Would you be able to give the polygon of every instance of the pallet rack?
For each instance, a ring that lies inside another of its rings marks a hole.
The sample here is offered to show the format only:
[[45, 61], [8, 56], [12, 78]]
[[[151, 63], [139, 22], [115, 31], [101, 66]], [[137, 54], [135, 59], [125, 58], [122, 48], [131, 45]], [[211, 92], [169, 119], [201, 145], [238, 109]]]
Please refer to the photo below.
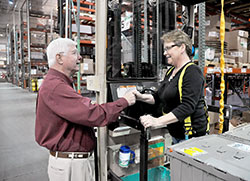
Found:
[[[48, 34], [49, 32], [52, 33], [53, 29], [52, 23], [55, 19], [53, 15], [38, 14], [34, 12], [30, 11], [31, 2], [30, 0], [26, 0], [19, 6], [18, 13], [18, 19], [19, 23], [17, 24], [17, 20], [15, 12], [16, 12], [16, 8], [14, 8], [13, 15], [13, 29], [8, 28], [8, 52], [10, 55], [9, 65], [8, 66], [9, 76], [12, 80], [10, 81], [14, 84], [23, 88], [29, 87], [30, 92], [32, 90], [31, 83], [33, 79], [43, 78], [43, 77], [47, 71], [48, 67], [45, 54], [45, 49], [47, 44]], [[50, 19], [51, 23], [50, 30], [48, 30], [44, 27], [31, 27], [31, 17], [36, 20], [41, 19]], [[31, 36], [35, 32], [40, 33], [44, 36], [43, 43], [39, 42], [34, 44]], [[40, 53], [40, 57], [37, 59], [37, 53]], [[38, 72], [38, 69], [43, 71]], [[34, 52], [36, 56], [34, 59]]]
[[[225, 88], [224, 99], [225, 104], [227, 104], [228, 90], [231, 89], [233, 93], [236, 93], [242, 101], [244, 104], [244, 101], [241, 95], [240, 96], [241, 92], [249, 94], [248, 95], [249, 98], [250, 96], [250, 69], [248, 68], [225, 68], [225, 73], [224, 77], [225, 81]], [[212, 105], [215, 105], [215, 100], [219, 99], [218, 98], [216, 95], [216, 84], [218, 85], [220, 85], [215, 82], [217, 82], [216, 78], [220, 77], [220, 68], [218, 67], [205, 67], [204, 70], [204, 76], [208, 79], [207, 84], [211, 85], [212, 91], [212, 99], [211, 101]], [[232, 84], [236, 82], [234, 81], [240, 81], [242, 82], [241, 86], [237, 86]], [[248, 105], [243, 105], [248, 107], [250, 106]]]
[[[58, 1], [59, 8], [58, 17], [59, 21], [58, 22], [58, 26], [60, 27], [59, 31], [61, 37], [66, 37], [71, 39], [75, 39], [77, 42], [77, 46], [78, 50], [83, 58], [88, 57], [92, 58], [94, 61], [94, 54], [93, 54], [95, 46], [95, 38], [93, 37], [95, 33], [92, 30], [95, 27], [95, 4], [93, 0], [93, 2], [76, 0], [66, 0], [66, 4], [60, 3], [62, 2]], [[79, 72], [77, 73], [76, 82], [77, 92], [81, 94], [81, 88], [86, 87], [86, 82], [84, 81], [85, 79], [86, 78], [82, 77], [81, 69], [81, 65], [79, 65]], [[81, 32], [81, 26], [86, 26], [89, 30], [90, 28], [91, 31], [85, 32]], [[83, 16], [81, 12], [85, 12]], [[65, 11], [64, 9], [65, 4], [66, 6]], [[85, 39], [84, 36], [88, 36]], [[88, 51], [85, 50], [87, 49]]]

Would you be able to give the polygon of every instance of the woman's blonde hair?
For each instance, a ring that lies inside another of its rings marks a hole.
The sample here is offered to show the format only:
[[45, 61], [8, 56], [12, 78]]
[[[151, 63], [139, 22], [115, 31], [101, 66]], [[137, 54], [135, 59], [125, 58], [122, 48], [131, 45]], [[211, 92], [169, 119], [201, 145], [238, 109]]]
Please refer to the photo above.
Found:
[[187, 45], [186, 46], [186, 52], [189, 57], [191, 57], [192, 53], [192, 42], [188, 35], [184, 32], [180, 30], [176, 29], [177, 30], [174, 30], [164, 34], [161, 38], [161, 41], [162, 39], [163, 43], [167, 43], [174, 42], [176, 45], [181, 46], [183, 44]]

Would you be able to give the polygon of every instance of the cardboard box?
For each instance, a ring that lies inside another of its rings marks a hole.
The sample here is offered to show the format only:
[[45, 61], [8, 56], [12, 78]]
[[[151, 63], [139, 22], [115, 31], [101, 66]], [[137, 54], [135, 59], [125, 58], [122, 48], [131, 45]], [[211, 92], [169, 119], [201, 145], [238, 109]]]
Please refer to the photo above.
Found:
[[243, 117], [242, 121], [245, 122], [250, 122], [250, 111], [243, 111], [242, 114], [242, 119]]
[[33, 31], [31, 33], [31, 44], [36, 45], [45, 45], [46, 41], [45, 43], [45, 32]]
[[[210, 29], [215, 28], [220, 29], [220, 15], [216, 15], [212, 16], [207, 16], [206, 19], [206, 28]], [[227, 17], [225, 17], [225, 30], [227, 31], [231, 30], [231, 19]]]
[[[234, 64], [235, 64], [235, 57], [231, 55], [224, 54], [224, 59], [225, 63]], [[214, 59], [215, 62], [220, 62], [221, 54], [222, 53], [216, 53]]]
[[210, 122], [208, 123], [212, 124], [220, 122], [219, 121], [219, 113], [213, 112], [208, 111], [209, 116], [210, 118]]
[[[239, 36], [240, 33], [238, 31], [232, 32], [226, 32], [225, 36], [225, 40], [228, 44], [228, 48], [229, 50], [233, 49], [242, 50], [240, 49], [247, 50], [247, 38], [243, 36]], [[244, 34], [243, 32], [242, 35]]]
[[231, 50], [229, 51], [229, 55], [234, 56], [235, 58], [235, 62], [238, 63], [247, 63], [247, 50], [242, 49], [240, 50]]
[[227, 32], [230, 33], [230, 36], [235, 37], [239, 36], [240, 37], [248, 38], [248, 34], [249, 36], [248, 31], [240, 30], [234, 30], [236, 31]]
[[31, 59], [40, 59], [38, 60], [44, 59], [44, 53], [42, 52], [31, 52]]
[[80, 69], [81, 74], [94, 74], [94, 66], [93, 59], [83, 59], [83, 63], [81, 63], [81, 71]]
[[[80, 33], [83, 33], [90, 34], [94, 33], [94, 27], [86, 25], [80, 25]], [[76, 24], [72, 24], [72, 32], [77, 32], [77, 28]]]
[[165, 143], [165, 139], [161, 137], [157, 138], [156, 136], [156, 139], [149, 140], [148, 147], [149, 147], [148, 150], [148, 159], [151, 160], [159, 157], [163, 157], [164, 155]]
[[161, 136], [153, 138], [150, 141], [149, 139], [148, 148], [148, 168], [153, 168], [162, 165], [164, 165], [164, 161], [165, 143], [165, 139]]
[[220, 33], [219, 29], [213, 28], [211, 29], [207, 28], [209, 29], [206, 28], [206, 35], [205, 39], [208, 40], [220, 40]]

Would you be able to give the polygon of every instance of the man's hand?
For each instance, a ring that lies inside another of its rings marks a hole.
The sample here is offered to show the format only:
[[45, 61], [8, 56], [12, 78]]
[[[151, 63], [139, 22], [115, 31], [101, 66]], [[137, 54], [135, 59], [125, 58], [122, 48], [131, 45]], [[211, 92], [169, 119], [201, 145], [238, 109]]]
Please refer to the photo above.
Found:
[[134, 103], [135, 105], [136, 100], [135, 91], [129, 91], [131, 92], [127, 92], [123, 97], [124, 98], [127, 100], [129, 106], [133, 105]]
[[143, 93], [142, 95], [139, 91], [135, 91], [134, 93], [136, 97], [137, 100], [143, 101]]

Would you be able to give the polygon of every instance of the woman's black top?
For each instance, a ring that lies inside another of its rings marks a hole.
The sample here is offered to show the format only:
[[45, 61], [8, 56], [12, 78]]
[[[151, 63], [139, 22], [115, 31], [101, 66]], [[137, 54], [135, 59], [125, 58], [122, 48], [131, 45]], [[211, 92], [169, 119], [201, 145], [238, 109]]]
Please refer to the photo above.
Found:
[[204, 107], [204, 84], [205, 82], [204, 77], [200, 69], [197, 65], [193, 64], [186, 68], [185, 73], [183, 77], [182, 90], [182, 103], [180, 103], [180, 97], [178, 87], [178, 82], [181, 72], [185, 66], [182, 67], [170, 81], [170, 77], [173, 70], [169, 73], [161, 83], [161, 85], [156, 93], [153, 95], [155, 99], [155, 104], [159, 105], [159, 109], [162, 109], [163, 112], [166, 113], [172, 112], [177, 118], [178, 122], [167, 125], [167, 127], [171, 135], [176, 138], [183, 139], [185, 138], [184, 119], [191, 115], [191, 120], [193, 131], [193, 136], [201, 136], [206, 134], [207, 125], [207, 121], [206, 114]]

